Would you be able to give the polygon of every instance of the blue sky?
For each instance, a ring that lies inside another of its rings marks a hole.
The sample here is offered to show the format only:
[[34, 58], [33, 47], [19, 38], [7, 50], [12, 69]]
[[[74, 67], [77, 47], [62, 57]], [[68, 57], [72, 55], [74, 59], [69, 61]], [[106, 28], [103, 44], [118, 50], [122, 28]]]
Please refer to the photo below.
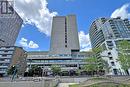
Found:
[[15, 8], [24, 21], [23, 25], [20, 32], [15, 45], [24, 47], [25, 50], [30, 51], [48, 51], [50, 46], [50, 37], [51, 27], [52, 17], [58, 15], [64, 16], [70, 14], [75, 14], [77, 17], [78, 30], [79, 34], [80, 44], [81, 50], [83, 51], [91, 49], [89, 37], [88, 33], [90, 25], [96, 18], [103, 17], [115, 17], [120, 16], [123, 18], [130, 18], [130, 0], [16, 0], [15, 3]]

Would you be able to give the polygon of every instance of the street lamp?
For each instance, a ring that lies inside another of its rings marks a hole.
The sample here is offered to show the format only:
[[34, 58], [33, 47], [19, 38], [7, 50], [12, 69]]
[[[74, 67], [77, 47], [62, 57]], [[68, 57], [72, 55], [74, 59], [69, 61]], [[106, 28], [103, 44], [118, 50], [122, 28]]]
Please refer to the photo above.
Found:
[[30, 64], [29, 69], [31, 69], [32, 65], [31, 66], [32, 60], [33, 59], [29, 59]]

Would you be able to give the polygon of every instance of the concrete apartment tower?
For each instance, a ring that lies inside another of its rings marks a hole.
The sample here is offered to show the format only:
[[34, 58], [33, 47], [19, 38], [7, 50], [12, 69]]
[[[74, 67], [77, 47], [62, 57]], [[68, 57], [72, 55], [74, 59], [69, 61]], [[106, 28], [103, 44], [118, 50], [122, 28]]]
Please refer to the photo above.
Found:
[[57, 16], [53, 18], [52, 27], [51, 38], [50, 53], [51, 54], [55, 55], [62, 54], [70, 54], [74, 53], [79, 52], [80, 48], [79, 43], [78, 33], [77, 29], [76, 16], [74, 15], [70, 15], [66, 16]]
[[[108, 62], [108, 63], [111, 68], [109, 74], [112, 75], [127, 75], [121, 67], [121, 66], [118, 60], [118, 49], [117, 44], [122, 40], [126, 40], [130, 41], [130, 23], [128, 19], [122, 19], [119, 17], [115, 18], [100, 18], [95, 20], [92, 24], [90, 28], [89, 32], [92, 48], [101, 47], [103, 50], [101, 54], [101, 57]], [[130, 73], [130, 70], [129, 71]]]
[[[0, 0], [0, 5], [1, 3], [0, 9], [1, 7], [0, 14], [0, 46], [12, 46], [14, 45], [19, 32], [21, 28], [21, 26], [23, 22], [23, 20], [21, 18], [13, 8], [13, 6], [10, 6], [8, 1], [6, 0]], [[10, 2], [10, 3], [14, 3], [12, 2], [14, 1]]]
[[26, 69], [27, 64], [26, 61], [26, 55], [27, 55], [25, 50], [23, 50], [23, 48], [15, 46], [1, 46], [0, 49], [0, 76], [6, 76], [7, 75], [7, 71], [11, 66], [15, 65], [19, 65], [18, 68], [19, 69], [18, 72], [19, 75], [24, 75], [24, 73]]

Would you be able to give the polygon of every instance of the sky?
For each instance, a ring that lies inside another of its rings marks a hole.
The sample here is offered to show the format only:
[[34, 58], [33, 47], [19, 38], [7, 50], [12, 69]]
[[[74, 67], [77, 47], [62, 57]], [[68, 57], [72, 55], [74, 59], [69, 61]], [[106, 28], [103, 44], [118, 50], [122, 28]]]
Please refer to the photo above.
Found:
[[72, 14], [76, 15], [77, 21], [78, 30], [80, 46], [81, 51], [87, 51], [91, 49], [91, 46], [89, 36], [89, 29], [92, 22], [96, 19], [101, 17], [114, 18], [119, 16], [123, 19], [126, 18], [130, 19], [130, 0], [13, 0], [15, 1], [15, 5], [14, 7], [23, 20], [24, 21], [19, 34], [16, 42], [15, 45], [23, 47], [26, 51], [49, 51], [50, 45], [50, 38], [51, 32], [52, 18], [55, 16], [65, 16], [71, 14]]

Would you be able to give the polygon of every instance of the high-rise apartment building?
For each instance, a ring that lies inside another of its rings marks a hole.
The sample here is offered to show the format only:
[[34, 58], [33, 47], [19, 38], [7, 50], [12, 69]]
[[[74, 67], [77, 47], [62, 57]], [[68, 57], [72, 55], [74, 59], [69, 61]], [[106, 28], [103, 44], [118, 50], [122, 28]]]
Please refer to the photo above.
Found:
[[10, 67], [14, 65], [18, 65], [18, 74], [23, 75], [24, 75], [24, 73], [26, 69], [27, 63], [26, 62], [26, 58], [27, 54], [26, 56], [26, 51], [23, 50], [23, 48], [15, 46], [1, 46], [0, 49], [0, 76], [4, 76], [7, 75], [7, 71]]
[[75, 15], [70, 15], [66, 16], [57, 16], [53, 18], [52, 28], [51, 37], [50, 53], [51, 54], [71, 54], [77, 52], [79, 52], [80, 49], [79, 44], [78, 34], [77, 27], [76, 19]]
[[0, 13], [0, 46], [12, 46], [14, 45], [19, 32], [22, 24], [23, 22], [23, 20], [21, 18], [13, 8], [12, 6], [9, 6], [9, 4], [7, 0], [0, 0], [0, 5], [1, 3], [0, 8], [1, 8]]
[[100, 47], [104, 50], [101, 54], [102, 58], [106, 60], [111, 68], [110, 73], [108, 73], [112, 75], [116, 75], [119, 74], [117, 75], [127, 74], [122, 69], [120, 64], [118, 60], [118, 58], [117, 43], [122, 40], [126, 40], [130, 41], [130, 23], [128, 19], [124, 19], [124, 20], [119, 17], [115, 18], [100, 18], [95, 20], [92, 24], [90, 28], [90, 29], [89, 33], [91, 42], [92, 48]]

